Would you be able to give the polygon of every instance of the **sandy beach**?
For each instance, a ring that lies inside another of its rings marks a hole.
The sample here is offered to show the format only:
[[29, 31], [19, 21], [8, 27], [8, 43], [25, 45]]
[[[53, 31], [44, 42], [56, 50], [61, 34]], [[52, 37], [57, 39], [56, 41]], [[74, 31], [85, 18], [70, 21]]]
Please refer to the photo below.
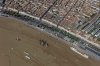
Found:
[[[98, 61], [91, 59], [87, 59], [79, 55], [71, 50], [70, 51], [70, 47], [63, 42], [58, 40], [59, 39], [56, 39], [47, 34], [35, 29], [31, 28], [27, 26], [21, 22], [19, 21], [21, 20], [14, 19], [7, 17], [0, 17], [0, 66], [100, 66], [100, 61]], [[39, 39], [40, 41], [41, 39], [46, 40], [48, 44], [48, 46], [44, 46], [40, 45]], [[20, 40], [15, 40], [18, 38], [20, 38]]]

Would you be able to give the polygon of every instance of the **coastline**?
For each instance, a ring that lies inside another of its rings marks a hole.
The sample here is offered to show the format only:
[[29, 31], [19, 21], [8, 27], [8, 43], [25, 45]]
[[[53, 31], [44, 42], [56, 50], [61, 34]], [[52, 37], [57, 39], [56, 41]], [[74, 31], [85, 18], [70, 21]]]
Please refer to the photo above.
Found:
[[[81, 36], [70, 31], [65, 29], [66, 28], [64, 28], [60, 26], [58, 28], [63, 30], [79, 38], [89, 43], [90, 43], [95, 46], [99, 48], [100, 48], [100, 45], [89, 40], [88, 40], [85, 38]], [[19, 12], [19, 14], [26, 15], [31, 17], [35, 19], [40, 21], [40, 19], [39, 18], [28, 14], [24, 12]], [[47, 21], [49, 20], [42, 19], [41, 21], [43, 22], [54, 26], [57, 27], [57, 25], [52, 23], [52, 22]], [[16, 12], [17, 12], [17, 10], [10, 8], [9, 9]]]
[[[44, 32], [42, 33], [46, 33], [57, 39], [62, 41], [66, 43], [67, 41], [64, 40], [50, 33], [49, 33], [46, 31], [38, 27], [32, 26], [34, 25], [29, 25], [28, 23], [23, 20], [21, 20], [24, 24], [32, 28], [34, 28], [39, 29], [37, 30]], [[35, 19], [36, 20], [40, 21], [38, 17], [32, 16], [28, 14], [27, 14], [24, 12], [19, 12], [19, 14], [26, 15], [31, 17]], [[48, 21], [43, 19], [42, 21], [43, 23], [47, 23], [51, 25], [56, 27], [56, 25], [51, 22]], [[75, 36], [78, 34], [75, 34], [67, 30], [62, 27], [59, 27], [59, 29], [61, 29]], [[99, 44], [96, 44], [94, 42], [93, 46], [95, 44], [97, 48], [98, 47], [99, 49]], [[80, 38], [80, 36], [77, 37], [85, 41], [84, 39], [86, 38]], [[13, 11], [17, 12], [17, 10], [11, 9]], [[91, 43], [92, 44], [90, 40], [89, 43]], [[13, 16], [13, 18], [14, 18], [14, 17]], [[87, 42], [88, 42], [88, 41], [87, 40]], [[70, 45], [70, 44], [69, 43], [69, 45]]]

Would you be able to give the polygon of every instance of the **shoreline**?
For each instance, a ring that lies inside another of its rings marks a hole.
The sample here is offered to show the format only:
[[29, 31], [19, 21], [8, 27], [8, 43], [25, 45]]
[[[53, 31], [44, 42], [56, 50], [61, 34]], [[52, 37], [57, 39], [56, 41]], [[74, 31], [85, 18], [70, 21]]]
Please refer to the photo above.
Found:
[[[69, 42], [53, 34], [48, 32], [49, 31], [46, 31], [43, 29], [39, 27], [37, 27], [33, 25], [28, 24], [28, 22], [22, 19], [20, 19], [23, 23], [28, 26], [32, 28], [38, 29], [40, 31], [44, 33], [48, 34], [54, 38], [55, 38], [64, 42], [64, 43]], [[81, 36], [75, 36], [78, 34], [74, 34], [74, 33], [67, 30], [62, 27], [59, 27], [59, 29], [61, 29], [73, 35], [74, 36], [79, 38], [80, 39], [84, 40], [85, 42], [85, 40], [81, 38], [79, 37]], [[19, 14], [24, 15], [26, 15], [30, 17], [36, 19], [34, 20], [40, 21], [38, 17], [32, 16], [28, 14], [27, 14], [24, 12], [19, 12]], [[46, 23], [47, 25], [47, 23], [51, 25], [52, 26], [56, 27], [56, 25], [51, 22], [50, 22], [46, 20], [42, 19], [42, 23]], [[18, 19], [20, 18], [16, 18], [12, 16], [9, 17], [16, 19]], [[99, 44], [95, 46], [99, 48], [100, 47]], [[70, 45], [74, 45], [70, 43], [69, 45]], [[12, 11], [15, 11], [15, 10], [12, 9]], [[91, 43], [87, 41], [86, 41], [86, 42]], [[90, 43], [93, 45], [95, 44]], [[68, 46], [70, 47], [72, 46]], [[17, 12], [17, 9], [16, 11]], [[67, 43], [67, 45], [68, 45], [68, 44]]]
[[[99, 48], [100, 48], [100, 45], [89, 40], [81, 36], [70, 31], [60, 26], [58, 28], [63, 30], [75, 36], [76, 38], [77, 37], [89, 43], [90, 43], [95, 46]], [[19, 10], [19, 14], [26, 15], [31, 17], [35, 19], [40, 21], [40, 19], [39, 18], [28, 14], [24, 12], [20, 12]], [[43, 22], [54, 26], [57, 27], [57, 25], [47, 20], [43, 19], [41, 21]], [[10, 8], [9, 9], [16, 12], [17, 12], [17, 10]], [[78, 36], [76, 36], [76, 35], [77, 35]]]

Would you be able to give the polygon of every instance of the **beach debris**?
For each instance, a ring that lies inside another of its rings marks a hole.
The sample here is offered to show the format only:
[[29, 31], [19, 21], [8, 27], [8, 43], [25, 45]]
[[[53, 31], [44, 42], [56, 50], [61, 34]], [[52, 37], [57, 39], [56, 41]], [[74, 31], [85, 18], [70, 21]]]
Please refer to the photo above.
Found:
[[24, 53], [24, 54], [29, 55], [29, 53], [25, 52]]
[[24, 50], [25, 58], [26, 59], [30, 60], [31, 59], [29, 53], [28, 53], [25, 51]]
[[30, 60], [31, 58], [29, 56], [25, 56], [26, 59]]

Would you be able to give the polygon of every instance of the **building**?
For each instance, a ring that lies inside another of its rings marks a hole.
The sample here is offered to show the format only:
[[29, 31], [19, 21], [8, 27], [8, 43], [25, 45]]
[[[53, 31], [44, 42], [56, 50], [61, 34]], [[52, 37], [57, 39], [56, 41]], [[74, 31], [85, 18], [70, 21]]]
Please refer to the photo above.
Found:
[[6, 0], [0, 0], [0, 6], [4, 6]]
[[4, 4], [6, 0], [0, 0], [0, 4]]

